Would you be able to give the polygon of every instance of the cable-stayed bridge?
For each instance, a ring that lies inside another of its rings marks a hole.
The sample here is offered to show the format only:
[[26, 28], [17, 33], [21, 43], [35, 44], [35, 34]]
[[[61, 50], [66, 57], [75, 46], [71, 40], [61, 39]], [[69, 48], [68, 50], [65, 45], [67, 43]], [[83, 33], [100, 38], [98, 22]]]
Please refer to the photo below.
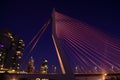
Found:
[[[95, 80], [106, 80], [105, 77], [108, 76], [117, 76], [113, 79], [115, 80], [119, 80], [118, 79], [120, 76], [120, 57], [120, 44], [118, 40], [113, 38], [98, 30], [92, 27], [87, 24], [83, 23], [78, 20], [72, 18], [68, 16], [62, 14], [55, 11], [53, 11], [52, 20], [53, 28], [52, 37], [53, 41], [56, 51], [58, 59], [60, 64], [61, 70], [62, 73], [48, 74], [40, 74], [36, 73], [32, 74], [5, 74], [12, 77], [25, 78], [48, 78], [52, 80]], [[31, 53], [47, 28], [51, 21], [50, 19], [39, 31], [33, 38], [30, 42], [29, 45], [34, 41], [37, 36], [39, 36], [33, 45], [29, 52], [30, 53]]]

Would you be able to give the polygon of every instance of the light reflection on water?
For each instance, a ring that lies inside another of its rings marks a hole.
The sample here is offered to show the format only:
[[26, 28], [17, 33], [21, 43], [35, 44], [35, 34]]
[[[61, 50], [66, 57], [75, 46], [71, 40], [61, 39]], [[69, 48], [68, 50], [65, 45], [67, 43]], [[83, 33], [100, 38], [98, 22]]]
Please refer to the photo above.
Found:
[[118, 76], [95, 76], [83, 77], [76, 77], [76, 80], [120, 80], [120, 75]]
[[103, 77], [101, 76], [96, 76], [92, 77], [90, 76], [88, 77], [78, 77], [75, 79], [80, 80], [103, 80]]

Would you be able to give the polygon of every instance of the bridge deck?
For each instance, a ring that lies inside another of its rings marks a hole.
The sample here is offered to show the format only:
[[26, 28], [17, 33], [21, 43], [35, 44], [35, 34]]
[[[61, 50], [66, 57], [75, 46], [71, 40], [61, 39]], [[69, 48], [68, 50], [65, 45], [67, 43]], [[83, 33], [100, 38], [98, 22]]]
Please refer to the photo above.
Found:
[[[66, 80], [67, 77], [66, 77], [66, 75], [63, 74], [15, 74], [15, 73], [14, 74], [2, 73], [0, 74], [0, 80], [2, 80], [2, 78], [4, 78], [3, 80], [8, 80], [12, 78], [27, 78], [27, 79], [35, 79], [35, 78], [46, 78], [51, 80]], [[96, 74], [88, 73], [88, 74], [82, 74], [82, 73], [81, 74], [74, 74], [75, 77], [91, 77], [91, 76], [94, 77], [94, 76], [101, 76], [105, 74], [101, 74], [101, 73], [95, 73]], [[108, 73], [107, 76], [120, 76], [120, 73]], [[5, 79], [6, 78], [6, 79]]]

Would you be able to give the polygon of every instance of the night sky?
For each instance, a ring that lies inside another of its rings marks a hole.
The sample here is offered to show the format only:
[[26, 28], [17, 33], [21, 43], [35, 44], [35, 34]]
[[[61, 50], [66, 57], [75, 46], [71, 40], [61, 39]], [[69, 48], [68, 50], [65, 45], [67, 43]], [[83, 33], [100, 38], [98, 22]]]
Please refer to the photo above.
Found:
[[[120, 14], [119, 16], [120, 11], [119, 7], [119, 3], [114, 1], [115, 0], [82, 0], [84, 1], [80, 0], [79, 2], [75, 0], [27, 0], [29, 1], [21, 0], [2, 0], [4, 1], [0, 1], [0, 28], [8, 29], [10, 31], [17, 35], [25, 41], [26, 47], [30, 41], [33, 37], [38, 31], [51, 17], [53, 8], [54, 8], [59, 12], [66, 15], [77, 19], [92, 26], [93, 27], [98, 29], [101, 31], [106, 33], [111, 36], [116, 38], [120, 38]], [[22, 59], [22, 69], [26, 69], [27, 62], [31, 55], [35, 60], [36, 71], [37, 69], [38, 71], [41, 64], [43, 59], [47, 59], [50, 67], [50, 69], [53, 64], [59, 68], [58, 63], [59, 65], [56, 54], [52, 40], [51, 33], [52, 35], [52, 26], [50, 23], [50, 25], [45, 32], [43, 36], [31, 54], [28, 53], [29, 49], [30, 51], [30, 45], [28, 48], [27, 46]]]

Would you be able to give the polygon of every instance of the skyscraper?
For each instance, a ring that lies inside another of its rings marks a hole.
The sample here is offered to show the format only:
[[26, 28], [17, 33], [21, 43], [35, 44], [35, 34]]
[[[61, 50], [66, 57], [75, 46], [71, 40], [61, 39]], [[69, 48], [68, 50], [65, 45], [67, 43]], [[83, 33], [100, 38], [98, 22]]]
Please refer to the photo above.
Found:
[[28, 73], [34, 73], [35, 69], [34, 65], [34, 61], [33, 57], [31, 57], [28, 63], [27, 70]]
[[42, 63], [41, 67], [40, 68], [40, 73], [43, 74], [47, 74], [48, 72], [48, 61], [46, 60], [45, 59]]
[[0, 30], [0, 69], [4, 69], [2, 68], [7, 69], [11, 69], [16, 71], [20, 70], [20, 63], [19, 63], [24, 50], [25, 45], [23, 40], [14, 34], [6, 30]]

